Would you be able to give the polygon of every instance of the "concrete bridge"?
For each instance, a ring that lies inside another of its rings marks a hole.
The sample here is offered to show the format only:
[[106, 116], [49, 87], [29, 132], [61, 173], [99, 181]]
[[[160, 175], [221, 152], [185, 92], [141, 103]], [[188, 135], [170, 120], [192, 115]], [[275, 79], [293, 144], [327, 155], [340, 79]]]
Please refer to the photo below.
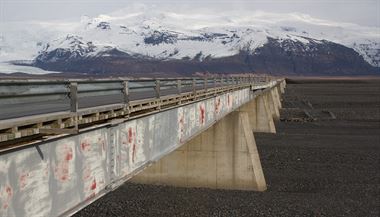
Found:
[[[0, 216], [69, 216], [116, 188], [129, 179], [133, 182], [182, 186], [265, 191], [266, 185], [254, 137], [254, 132], [276, 133], [274, 120], [279, 118], [279, 110], [281, 106], [280, 95], [284, 92], [285, 80], [249, 76], [245, 77], [147, 80], [132, 81], [122, 80], [82, 81], [26, 81], [3, 81], [0, 85]], [[81, 106], [82, 101], [88, 102]]]

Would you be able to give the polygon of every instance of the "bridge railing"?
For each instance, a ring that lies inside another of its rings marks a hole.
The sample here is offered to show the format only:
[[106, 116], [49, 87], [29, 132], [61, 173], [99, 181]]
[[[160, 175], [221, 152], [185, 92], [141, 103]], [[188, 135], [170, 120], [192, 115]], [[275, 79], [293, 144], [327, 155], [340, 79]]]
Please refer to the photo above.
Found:
[[[42, 102], [54, 100], [66, 100], [72, 104], [77, 104], [81, 98], [105, 95], [124, 95], [123, 99], [130, 99], [130, 95], [135, 95], [135, 93], [145, 93], [144, 98], [158, 98], [163, 95], [174, 94], [179, 94], [185, 92], [191, 92], [204, 91], [209, 88], [250, 83], [258, 84], [267, 82], [267, 77], [256, 77], [250, 76], [248, 77], [240, 77], [188, 78], [151, 79], [131, 80], [78, 80], [56, 81], [41, 80], [21, 81], [0, 81], [0, 105], [3, 106], [10, 104], [20, 104], [34, 102]], [[138, 95], [135, 99], [139, 99]]]
[[[64, 133], [78, 133], [78, 125], [102, 121], [117, 117], [128, 117], [132, 114], [154, 112], [164, 107], [173, 106], [183, 103], [209, 97], [219, 93], [249, 86], [255, 86], [259, 87], [268, 83], [271, 78], [262, 76], [248, 76], [232, 77], [211, 77], [177, 78], [145, 79], [134, 80], [130, 79], [68, 80], [27, 80], [23, 81], [11, 80], [0, 81], [0, 142], [12, 140], [23, 137], [45, 133], [59, 134]], [[25, 114], [14, 114], [13, 107], [17, 111], [21, 109]], [[48, 105], [50, 110], [44, 108]], [[60, 115], [55, 115], [59, 111]]]

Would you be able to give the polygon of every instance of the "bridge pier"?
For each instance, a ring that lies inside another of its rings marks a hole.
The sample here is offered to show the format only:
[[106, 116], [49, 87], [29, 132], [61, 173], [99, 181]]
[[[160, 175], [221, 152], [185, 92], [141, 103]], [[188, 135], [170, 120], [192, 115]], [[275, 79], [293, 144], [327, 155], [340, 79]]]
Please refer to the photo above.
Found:
[[152, 165], [130, 180], [131, 182], [147, 184], [170, 185], [184, 187], [202, 187], [220, 189], [249, 190], [260, 191], [266, 191], [266, 184], [254, 136], [253, 132], [276, 133], [274, 119], [279, 119], [279, 111], [281, 104], [279, 93], [281, 90], [281, 86], [276, 86], [264, 93], [257, 96], [252, 100], [233, 112], [226, 116], [215, 124], [179, 148]]
[[239, 108], [240, 111], [247, 112], [249, 117], [249, 120], [251, 128], [254, 132], [269, 133], [276, 133], [274, 122], [274, 110], [275, 108], [273, 104], [272, 96], [267, 96], [272, 94], [272, 92], [268, 92], [258, 96], [253, 100], [252, 100], [246, 104]]
[[131, 179], [132, 182], [148, 184], [160, 184], [185, 187], [202, 187], [222, 189], [252, 190], [261, 191], [266, 190], [266, 184], [259, 157], [252, 129], [248, 120], [248, 113], [243, 111], [235, 111], [225, 117], [214, 125], [179, 148], [170, 154], [166, 156], [136, 176]]

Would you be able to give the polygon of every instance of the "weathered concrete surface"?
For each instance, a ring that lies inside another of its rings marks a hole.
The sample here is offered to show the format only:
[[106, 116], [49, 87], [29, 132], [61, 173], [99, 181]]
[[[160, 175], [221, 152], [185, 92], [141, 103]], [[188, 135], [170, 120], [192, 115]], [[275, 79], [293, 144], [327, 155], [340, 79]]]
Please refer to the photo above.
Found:
[[[274, 123], [273, 114], [269, 106], [268, 97], [264, 95], [258, 95], [257, 97], [241, 107], [238, 109], [241, 111], [247, 112], [249, 117], [249, 122], [251, 126], [251, 128], [254, 132], [275, 133], [276, 133], [276, 131]], [[267, 94], [269, 93], [264, 93]]]
[[229, 114], [214, 125], [187, 143], [148, 168], [141, 173], [131, 179], [132, 182], [151, 184], [160, 184], [187, 187], [203, 187], [223, 189], [255, 190], [260, 191], [264, 191], [266, 187], [265, 181], [252, 130], [248, 120], [248, 114], [245, 112], [240, 112], [236, 111]]
[[254, 137], [253, 132], [257, 132], [276, 133], [274, 122], [274, 117], [277, 121], [279, 117], [280, 100], [276, 86], [258, 95], [252, 100], [242, 106], [222, 119], [210, 128], [170, 154], [166, 156], [130, 180], [135, 183], [168, 185], [186, 187], [203, 187], [223, 189], [252, 190], [261, 191], [266, 190], [266, 185]]
[[273, 118], [273, 114], [271, 110], [270, 103], [269, 101], [268, 103], [268, 97], [264, 95], [261, 95], [257, 97], [255, 101], [255, 105], [252, 105], [254, 108], [256, 118], [256, 122], [253, 128], [254, 133], [255, 132], [276, 133], [276, 131]]

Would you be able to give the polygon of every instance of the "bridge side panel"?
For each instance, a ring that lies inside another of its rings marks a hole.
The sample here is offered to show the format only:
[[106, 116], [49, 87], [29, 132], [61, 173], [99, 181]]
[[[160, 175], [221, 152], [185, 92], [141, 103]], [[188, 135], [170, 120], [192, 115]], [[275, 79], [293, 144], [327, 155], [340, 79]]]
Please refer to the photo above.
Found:
[[247, 88], [207, 99], [202, 101], [123, 123], [116, 126], [84, 132], [77, 135], [58, 139], [54, 141], [45, 142], [19, 150], [0, 155], [0, 216], [56, 216], [70, 214], [83, 207], [103, 194], [109, 191], [122, 180], [156, 160], [179, 147], [229, 113], [251, 99], [250, 90]]
[[97, 195], [110, 183], [108, 165], [109, 165], [107, 132], [102, 130], [96, 130], [76, 136], [38, 145], [33, 147], [27, 148], [21, 151], [9, 153], [1, 156], [0, 161], [0, 216], [56, 216], [74, 207], [83, 201], [93, 198]]

